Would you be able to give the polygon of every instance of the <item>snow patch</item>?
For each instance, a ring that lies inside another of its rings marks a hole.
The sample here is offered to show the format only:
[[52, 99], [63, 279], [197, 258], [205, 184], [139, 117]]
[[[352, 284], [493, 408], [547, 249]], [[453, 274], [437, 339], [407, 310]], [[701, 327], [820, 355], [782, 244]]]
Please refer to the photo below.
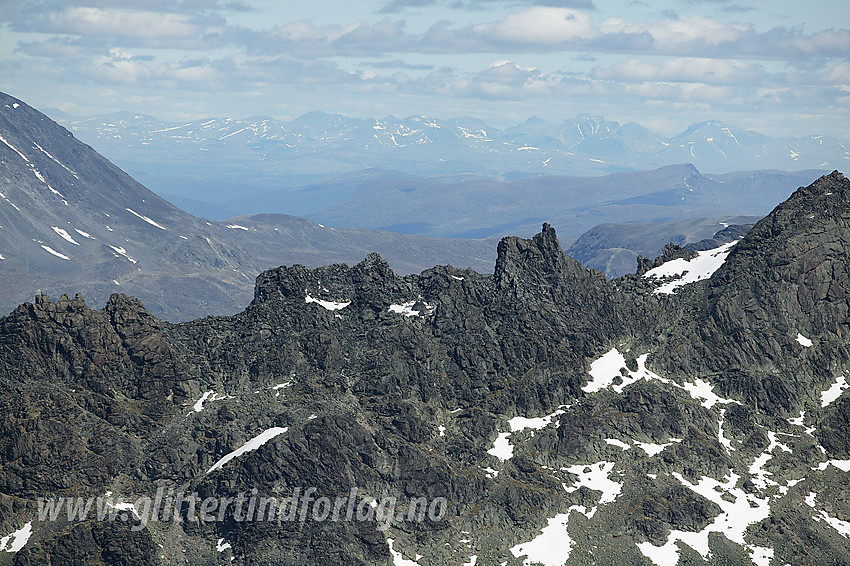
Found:
[[494, 456], [503, 462], [512, 458], [514, 449], [508, 438], [512, 434], [509, 432], [504, 432], [498, 434], [493, 447], [486, 452]]
[[830, 460], [825, 462], [820, 463], [817, 467], [811, 468], [814, 470], [824, 471], [831, 465], [836, 467], [844, 472], [850, 472], [850, 460]]
[[277, 384], [271, 387], [272, 390], [276, 391], [275, 396], [275, 397], [279, 397], [281, 393], [280, 389], [281, 390], [292, 386], [293, 382], [294, 381], [290, 380], [279, 384]]
[[42, 248], [49, 253], [64, 260], [70, 260], [71, 258], [59, 252], [58, 252], [50, 247], [45, 245], [41, 245]]
[[[419, 316], [423, 317], [432, 314], [436, 310], [436, 306], [432, 306], [419, 300], [415, 301], [409, 301], [402, 304], [390, 304], [388, 311], [394, 313], [401, 314], [407, 317], [415, 316]], [[414, 309], [414, 305], [421, 302], [424, 306], [424, 313]]]
[[387, 542], [388, 546], [393, 559], [393, 566], [419, 566], [418, 562], [407, 559], [398, 551], [394, 549], [394, 545], [395, 539], [389, 538], [388, 537]]
[[692, 398], [703, 401], [702, 405], [710, 410], [715, 404], [729, 404], [733, 403], [741, 405], [741, 403], [735, 400], [721, 397], [715, 394], [713, 390], [713, 386], [710, 382], [697, 378], [691, 383], [685, 383], [682, 387], [690, 394]]
[[204, 405], [207, 401], [214, 401], [227, 399], [234, 397], [223, 394], [219, 394], [213, 391], [206, 391], [202, 396], [193, 406], [193, 410], [197, 413], [203, 411]]
[[846, 376], [840, 376], [830, 388], [821, 393], [821, 406], [825, 407], [837, 400], [846, 389], [850, 388], [846, 380]]
[[681, 442], [682, 439], [671, 438], [669, 442], [661, 444], [647, 443], [642, 443], [637, 441], [633, 441], [635, 445], [643, 450], [650, 456], [655, 456], [660, 453], [665, 449], [675, 443]]
[[5, 551], [9, 553], [15, 553], [21, 550], [26, 545], [32, 534], [32, 521], [26, 523], [23, 527], [4, 537], [0, 538], [0, 551]]
[[216, 545], [216, 549], [218, 552], [222, 552], [228, 549], [232, 548], [230, 544], [230, 543], [225, 542], [225, 538], [219, 538]]
[[[686, 391], [694, 399], [701, 400], [703, 406], [710, 409], [717, 404], [741, 403], [735, 400], [721, 397], [714, 393], [712, 383], [699, 378], [680, 385], [669, 379], [664, 378], [647, 369], [646, 364], [649, 354], [643, 354], [636, 359], [638, 369], [633, 372], [626, 367], [625, 358], [614, 348], [592, 363], [589, 372], [592, 378], [582, 389], [588, 393], [595, 393], [610, 386], [615, 392], [620, 393], [628, 386], [640, 380], [655, 380]], [[614, 385], [614, 379], [619, 376], [623, 379], [620, 385]], [[622, 370], [626, 370], [626, 375], [622, 376]]]
[[803, 427], [805, 429], [805, 433], [813, 437], [816, 429], [815, 427], [806, 427], [804, 423], [805, 419], [805, 411], [801, 410], [799, 417], [787, 419], [789, 423], [795, 426]]
[[81, 245], [73, 239], [67, 231], [61, 228], [54, 226], [52, 226], [53, 231], [65, 240], [74, 245]]
[[[672, 474], [684, 486], [715, 503], [721, 508], [721, 512], [712, 523], [699, 532], [671, 531], [666, 544], [659, 547], [647, 542], [637, 544], [639, 550], [657, 566], [674, 566], [678, 563], [679, 553], [677, 542], [682, 542], [700, 554], [705, 559], [710, 558], [709, 537], [710, 532], [720, 533], [730, 540], [747, 548], [752, 560], [759, 560], [758, 565], [765, 564], [764, 557], [773, 555], [773, 550], [748, 544], [744, 538], [745, 532], [749, 525], [757, 523], [768, 517], [770, 513], [769, 498], [761, 499], [745, 492], [736, 486], [740, 477], [730, 470], [727, 482], [723, 482], [704, 476], [696, 484], [692, 484], [676, 471]], [[733, 501], [724, 500], [724, 496], [731, 497]]]
[[615, 446], [622, 449], [622, 450], [626, 450], [630, 449], [630, 445], [624, 442], [617, 439], [609, 438], [603, 440], [610, 445]]
[[247, 231], [249, 231], [249, 228], [240, 225], [234, 224], [230, 225], [227, 225], [227, 228], [232, 229], [237, 229]]
[[339, 310], [344, 308], [351, 304], [351, 301], [345, 302], [340, 302], [326, 301], [321, 299], [317, 299], [307, 295], [305, 299], [305, 303], [315, 303], [319, 305], [328, 310], [333, 311]]
[[645, 278], [677, 277], [677, 279], [660, 285], [653, 293], [658, 294], [673, 294], [676, 289], [685, 285], [709, 278], [716, 271], [722, 266], [731, 250], [739, 240], [735, 240], [714, 249], [698, 252], [697, 257], [689, 260], [682, 258], [669, 261], [644, 273]]
[[579, 506], [573, 506], [567, 512], [548, 519], [548, 525], [542, 529], [537, 537], [528, 542], [522, 543], [510, 548], [510, 552], [517, 558], [525, 555], [524, 566], [528, 566], [539, 563], [545, 566], [562, 566], [569, 559], [574, 541], [571, 538], [568, 532], [568, 526], [570, 513]]
[[800, 333], [798, 333], [796, 338], [795, 339], [800, 345], [804, 347], [809, 348], [813, 346], [813, 342], [808, 338], [804, 336]]
[[133, 264], [139, 263], [135, 259], [129, 256], [126, 251], [123, 247], [108, 245], [111, 249], [115, 252], [116, 256], [122, 256], [124, 257]]
[[616, 377], [621, 376], [621, 369], [626, 367], [626, 362], [624, 356], [615, 348], [612, 349], [596, 360], [591, 363], [589, 373], [592, 378], [582, 389], [588, 393], [593, 393], [606, 388], [612, 385]]
[[136, 216], [151, 225], [163, 230], [166, 230], [166, 228], [160, 224], [148, 217], [140, 214], [129, 208], [125, 208], [125, 210]]
[[75, 229], [76, 232], [80, 235], [86, 238], [95, 240], [96, 238], [92, 236], [88, 233], [79, 229]]
[[538, 430], [542, 429], [551, 424], [553, 418], [559, 416], [565, 412], [564, 408], [562, 407], [550, 414], [542, 417], [529, 418], [518, 416], [509, 420], [509, 425], [512, 432], [520, 432], [526, 429]]
[[534, 430], [539, 430], [544, 428], [550, 424], [554, 418], [564, 413], [568, 406], [564, 405], [552, 413], [548, 415], [540, 417], [528, 418], [519, 416], [513, 418], [508, 421], [510, 432], [499, 433], [494, 443], [494, 445], [487, 453], [497, 457], [501, 461], [509, 460], [513, 455], [513, 446], [509, 439], [511, 434], [529, 429]]
[[718, 439], [719, 443], [723, 446], [727, 453], [735, 450], [731, 443], [731, 439], [728, 439], [724, 436], [723, 427], [725, 420], [725, 415], [727, 408], [720, 409], [720, 417], [718, 421]]
[[[585, 486], [590, 490], [603, 492], [598, 504], [603, 505], [615, 501], [622, 489], [622, 485], [608, 478], [615, 465], [614, 462], [601, 461], [593, 464], [578, 464], [560, 469], [578, 476], [578, 480], [571, 487], [563, 486], [567, 493], [572, 493]], [[592, 518], [598, 508], [594, 506], [589, 513], [584, 513], [588, 518]]]
[[246, 453], [257, 449], [277, 436], [288, 431], [288, 427], [274, 427], [264, 431], [264, 432], [248, 441], [244, 445], [221, 458], [207, 470], [207, 474], [212, 472], [220, 468], [230, 461]]
[[779, 484], [767, 476], [772, 476], [772, 472], [768, 472], [763, 469], [767, 462], [773, 458], [773, 452], [777, 447], [789, 453], [793, 451], [786, 445], [778, 442], [776, 433], [772, 431], [768, 431], [769, 445], [762, 454], [758, 456], [750, 466], [748, 472], [753, 476], [752, 482], [757, 489], [761, 491], [765, 489], [769, 486], [776, 486]]

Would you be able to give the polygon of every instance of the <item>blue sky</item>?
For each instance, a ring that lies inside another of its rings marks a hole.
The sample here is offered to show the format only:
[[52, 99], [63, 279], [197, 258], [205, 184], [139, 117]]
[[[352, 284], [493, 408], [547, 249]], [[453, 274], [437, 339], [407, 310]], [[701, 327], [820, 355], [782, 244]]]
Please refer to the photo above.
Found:
[[0, 0], [0, 89], [41, 108], [56, 108], [75, 116], [126, 110], [172, 120], [217, 116], [250, 117], [264, 114], [287, 120], [314, 109], [360, 117], [425, 114], [441, 118], [473, 115], [501, 128], [537, 116], [556, 123], [581, 113], [596, 113], [621, 122], [636, 121], [661, 133], [674, 133], [700, 120], [717, 119], [773, 135], [825, 134], [850, 139], [850, 13], [845, 0], [816, 1], [684, 0], [675, 1], [605, 0], [391, 0], [284, 2], [265, 0]]

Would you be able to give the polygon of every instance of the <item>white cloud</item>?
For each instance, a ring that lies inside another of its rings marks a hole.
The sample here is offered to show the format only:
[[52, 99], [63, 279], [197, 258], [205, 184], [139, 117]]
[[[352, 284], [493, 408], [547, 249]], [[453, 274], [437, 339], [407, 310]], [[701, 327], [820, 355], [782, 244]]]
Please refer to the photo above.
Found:
[[83, 7], [72, 7], [61, 11], [48, 14], [46, 18], [47, 29], [52, 32], [88, 36], [115, 36], [157, 38], [195, 38], [203, 32], [201, 27], [191, 22], [191, 15], [136, 10]]
[[838, 85], [850, 85], [850, 63], [842, 62], [834, 65], [824, 72], [821, 77], [823, 82], [827, 84]]
[[109, 55], [103, 55], [95, 59], [92, 66], [88, 68], [88, 74], [93, 78], [109, 82], [131, 84], [150, 79], [153, 73], [146, 62], [137, 60], [132, 56], [116, 48], [109, 51]]
[[556, 46], [563, 43], [593, 38], [600, 35], [587, 12], [567, 8], [547, 7], [534, 7], [513, 13], [499, 21], [473, 26], [472, 30], [482, 38], [499, 42]]
[[671, 59], [659, 64], [652, 64], [635, 57], [631, 57], [606, 68], [597, 68], [592, 72], [595, 78], [630, 82], [637, 81], [698, 82], [713, 84], [751, 84], [766, 81], [767, 75], [761, 65], [734, 59], [715, 59], [691, 57], [680, 57]]
[[308, 21], [297, 21], [273, 27], [268, 34], [271, 38], [278, 39], [289, 42], [315, 42], [330, 43], [355, 30], [364, 24], [356, 23], [345, 25], [329, 25], [319, 27]]
[[695, 44], [717, 45], [737, 41], [754, 32], [752, 26], [734, 25], [703, 17], [685, 17], [649, 23], [628, 22], [618, 17], [613, 17], [605, 20], [600, 25], [600, 31], [606, 34], [620, 34], [637, 35], [646, 33], [652, 37], [656, 50], [664, 52], [671, 50], [688, 49]]

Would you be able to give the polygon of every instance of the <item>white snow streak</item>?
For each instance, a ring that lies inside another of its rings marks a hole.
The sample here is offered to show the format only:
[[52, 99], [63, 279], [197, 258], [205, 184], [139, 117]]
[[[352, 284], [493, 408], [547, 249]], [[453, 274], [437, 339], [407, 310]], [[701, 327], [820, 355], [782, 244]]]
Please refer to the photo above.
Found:
[[58, 164], [72, 174], [75, 178], [79, 178], [75, 172], [66, 166], [55, 157], [47, 151], [37, 143], [33, 142], [37, 149], [38, 149]]
[[1, 135], [0, 136], [0, 142], [2, 142], [10, 148], [22, 158], [25, 162], [29, 164], [30, 163], [29, 159], [9, 142]]
[[141, 219], [150, 224], [162, 230], [166, 230], [166, 228], [150, 218], [140, 214], [129, 208], [125, 208], [125, 210], [136, 216]]
[[54, 250], [48, 246], [44, 245], [41, 245], [42, 248], [49, 253], [64, 260], [70, 260], [70, 257], [67, 256], [61, 253]]
[[247, 442], [240, 448], [226, 455], [220, 459], [207, 470], [207, 474], [220, 468], [230, 461], [246, 453], [257, 449], [275, 437], [288, 431], [288, 427], [273, 427], [265, 431]]
[[[818, 522], [823, 521], [830, 525], [834, 529], [845, 538], [850, 538], [850, 523], [831, 516], [825, 511], [821, 510], [817, 515], [813, 516], [813, 520]], [[811, 491], [805, 499], [805, 503], [813, 509], [817, 510], [815, 506], [818, 493]]]
[[138, 262], [134, 259], [127, 254], [126, 250], [122, 247], [115, 246], [109, 245], [109, 246], [116, 254], [124, 257], [132, 263], [135, 264]]
[[67, 231], [61, 228], [54, 226], [52, 226], [53, 231], [65, 240], [74, 245], [81, 245], [73, 239]]

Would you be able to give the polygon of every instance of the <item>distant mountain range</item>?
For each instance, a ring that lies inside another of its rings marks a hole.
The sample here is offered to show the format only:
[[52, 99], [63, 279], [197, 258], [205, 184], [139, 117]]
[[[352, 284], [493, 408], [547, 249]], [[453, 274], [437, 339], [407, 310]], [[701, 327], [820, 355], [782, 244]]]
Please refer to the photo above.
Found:
[[602, 223], [675, 222], [697, 218], [716, 218], [739, 215], [763, 216], [797, 188], [822, 174], [816, 170], [795, 172], [763, 171], [705, 176], [691, 164], [681, 164], [648, 171], [619, 173], [595, 177], [541, 176], [522, 180], [506, 181], [479, 178], [463, 180], [436, 179], [381, 171], [373, 171], [341, 176], [331, 182], [309, 184], [292, 191], [268, 191], [257, 202], [271, 210], [290, 209], [309, 199], [317, 205], [313, 211], [297, 213], [324, 224], [364, 229], [379, 229], [434, 237], [483, 238], [510, 234], [533, 235], [542, 222], [550, 222], [564, 238], [576, 238], [586, 231]]
[[504, 131], [474, 118], [440, 119], [418, 116], [404, 118], [360, 119], [314, 111], [289, 122], [264, 117], [248, 119], [214, 118], [177, 123], [165, 122], [150, 116], [124, 112], [81, 119], [59, 117], [62, 124], [157, 193], [194, 214], [218, 219], [257, 212], [275, 212], [308, 216], [331, 203], [323, 196], [298, 202], [285, 201], [287, 208], [268, 209], [267, 194], [285, 195], [304, 185], [339, 186], [339, 176], [371, 168], [451, 182], [473, 178], [509, 181], [544, 175], [584, 176], [653, 169], [676, 163], [692, 163], [698, 170], [716, 173], [769, 169], [792, 170], [845, 168], [850, 160], [850, 141], [826, 137], [772, 138], [753, 131], [715, 121], [700, 122], [672, 137], [658, 135], [636, 123], [621, 124], [599, 116], [581, 115], [555, 127], [535, 117]]
[[638, 255], [654, 258], [667, 243], [683, 244], [709, 238], [725, 225], [752, 222], [738, 214], [764, 214], [795, 189], [817, 177], [817, 170], [797, 173], [758, 172], [705, 176], [691, 165], [670, 166], [653, 171], [622, 173], [590, 178], [551, 176], [511, 181], [425, 177], [373, 170], [337, 176], [333, 183], [307, 184], [292, 191], [262, 193], [260, 201], [270, 210], [312, 205], [325, 207], [316, 214], [328, 220], [322, 224], [290, 215], [255, 214], [214, 222], [195, 217], [157, 196], [50, 119], [14, 97], [0, 94], [0, 310], [7, 311], [40, 290], [55, 296], [80, 291], [94, 304], [104, 303], [113, 291], [139, 296], [152, 313], [174, 321], [214, 314], [232, 314], [251, 300], [254, 278], [267, 268], [298, 263], [311, 267], [335, 263], [355, 264], [372, 252], [378, 252], [400, 273], [418, 273], [435, 263], [486, 272], [492, 270], [497, 236], [509, 232], [532, 234], [544, 220], [558, 226], [572, 256], [612, 277], [634, 272]]
[[16, 98], [0, 93], [0, 310], [4, 314], [39, 290], [54, 295], [81, 292], [94, 304], [103, 304], [113, 292], [124, 292], [140, 298], [151, 312], [171, 320], [185, 320], [212, 314], [231, 314], [251, 300], [255, 276], [265, 269], [286, 264], [323, 265], [329, 263], [356, 263], [372, 251], [381, 253], [401, 273], [418, 272], [439, 262], [485, 270], [492, 269], [495, 242], [472, 240], [440, 240], [392, 233], [328, 228], [300, 218], [278, 215], [265, 215], [214, 223], [190, 215], [157, 196], [53, 121]]

